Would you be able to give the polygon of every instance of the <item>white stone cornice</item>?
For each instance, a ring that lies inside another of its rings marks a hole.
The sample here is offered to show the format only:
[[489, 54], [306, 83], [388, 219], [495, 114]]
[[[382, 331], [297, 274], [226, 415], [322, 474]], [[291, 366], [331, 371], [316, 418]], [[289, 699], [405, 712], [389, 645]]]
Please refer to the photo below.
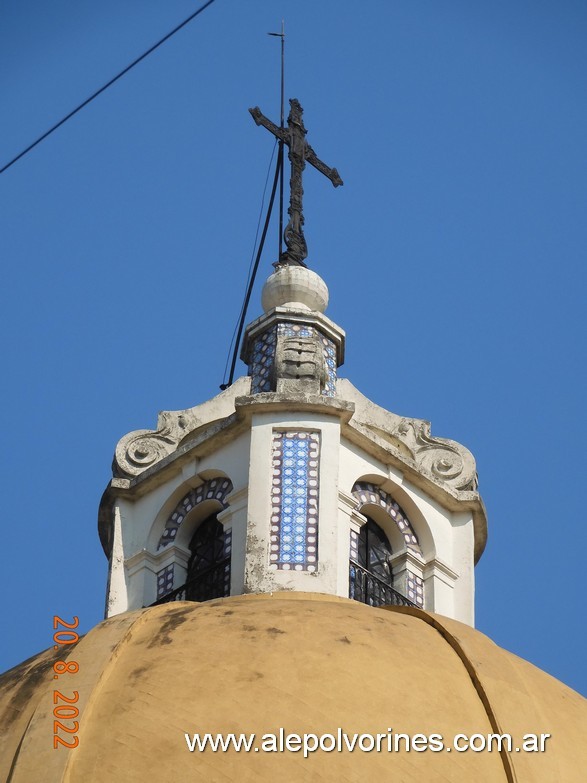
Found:
[[377, 405], [362, 394], [346, 379], [339, 379], [337, 383], [337, 391], [341, 397], [355, 403], [354, 426], [367, 430], [389, 449], [395, 451], [399, 458], [411, 460], [416, 468], [428, 474], [441, 484], [456, 490], [475, 491], [477, 484], [475, 460], [470, 451], [455, 441], [432, 436], [430, 430], [430, 423], [424, 420], [399, 416]]
[[319, 394], [305, 394], [301, 391], [299, 394], [269, 392], [260, 394], [237, 398], [234, 403], [238, 415], [248, 421], [257, 413], [282, 413], [317, 414], [321, 416], [330, 416], [339, 418], [343, 422], [349, 422], [354, 413], [354, 405], [342, 399], [324, 396]]
[[190, 549], [174, 542], [156, 553], [152, 553], [145, 549], [137, 552], [125, 560], [125, 566], [130, 577], [145, 568], [155, 573], [174, 561], [186, 565], [191, 555]]
[[129, 575], [132, 576], [146, 566], [155, 572], [158, 563], [156, 556], [152, 554], [145, 549], [144, 549], [125, 559], [125, 566]]
[[342, 508], [346, 507], [349, 512], [356, 512], [357, 506], [357, 499], [351, 494], [345, 492], [339, 489], [339, 504]]
[[436, 557], [435, 559], [430, 561], [424, 566], [423, 575], [425, 579], [431, 576], [436, 576], [442, 579], [446, 584], [453, 585], [460, 576], [444, 562]]
[[[487, 519], [484, 505], [477, 491], [459, 489], [434, 475], [426, 466], [425, 462], [418, 463], [416, 458], [406, 456], [397, 446], [382, 437], [379, 433], [358, 421], [359, 412], [348, 422], [342, 421], [342, 434], [349, 442], [372, 455], [380, 462], [388, 466], [389, 475], [397, 482], [399, 478], [391, 471], [398, 470], [401, 476], [400, 483], [406, 478], [415, 486], [419, 488], [449, 511], [472, 511], [475, 536], [475, 562], [477, 562], [484, 550], [487, 538]], [[426, 460], [432, 459], [432, 447], [426, 456]], [[464, 451], [464, 447], [459, 447]]]
[[233, 385], [210, 400], [192, 408], [178, 411], [162, 411], [158, 417], [156, 430], [138, 430], [127, 434], [118, 443], [115, 451], [114, 468], [117, 476], [126, 477], [137, 476], [175, 451], [180, 443], [197, 430], [219, 420], [224, 419], [234, 412], [234, 400], [236, 396], [246, 393], [250, 387], [250, 377], [241, 377]]

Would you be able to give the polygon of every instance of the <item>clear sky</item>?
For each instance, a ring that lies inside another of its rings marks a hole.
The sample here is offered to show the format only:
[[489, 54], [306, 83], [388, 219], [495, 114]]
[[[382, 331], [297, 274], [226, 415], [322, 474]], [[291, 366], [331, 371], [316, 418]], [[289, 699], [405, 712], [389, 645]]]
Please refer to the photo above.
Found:
[[[477, 570], [477, 627], [501, 645], [587, 693], [585, 587], [585, 276], [587, 185], [587, 7], [583, 0], [282, 0], [220, 0], [0, 178], [3, 270], [0, 297], [4, 416], [2, 458], [3, 612], [0, 671], [52, 644], [52, 617], [78, 615], [84, 631], [102, 620], [107, 566], [97, 535], [97, 510], [117, 440], [130, 430], [154, 427], [158, 410], [188, 408], [217, 394], [243, 293], [273, 140], [251, 120], [247, 108], [256, 105], [278, 122], [279, 43], [266, 35], [285, 19], [287, 39], [286, 94], [303, 102], [309, 141], [324, 162], [339, 169], [345, 186], [336, 190], [313, 169], [305, 177], [308, 263], [326, 279], [332, 295], [328, 315], [347, 330], [347, 362], [340, 372], [375, 402], [399, 414], [428, 419], [434, 435], [460, 440], [475, 453], [489, 520], [489, 543]], [[199, 6], [191, 0], [51, 0], [2, 0], [0, 6], [1, 166]], [[266, 277], [276, 256], [276, 231], [272, 231], [260, 278]], [[251, 320], [261, 312], [258, 287], [249, 312]]]

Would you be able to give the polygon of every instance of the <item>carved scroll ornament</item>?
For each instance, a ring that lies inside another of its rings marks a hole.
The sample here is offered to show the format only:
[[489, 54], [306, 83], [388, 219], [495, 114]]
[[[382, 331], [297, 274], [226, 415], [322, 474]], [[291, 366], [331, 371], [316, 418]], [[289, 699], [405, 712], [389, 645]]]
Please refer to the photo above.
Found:
[[176, 421], [168, 421], [168, 412], [163, 412], [159, 418], [157, 430], [137, 430], [127, 434], [117, 444], [113, 465], [113, 475], [118, 476], [135, 477], [173, 452], [181, 437], [184, 429], [180, 427]]
[[423, 468], [437, 478], [459, 490], [477, 490], [477, 477], [475, 460], [471, 452], [456, 441], [430, 436], [430, 423], [420, 420], [403, 418], [397, 428], [397, 437], [409, 448], [418, 467]]

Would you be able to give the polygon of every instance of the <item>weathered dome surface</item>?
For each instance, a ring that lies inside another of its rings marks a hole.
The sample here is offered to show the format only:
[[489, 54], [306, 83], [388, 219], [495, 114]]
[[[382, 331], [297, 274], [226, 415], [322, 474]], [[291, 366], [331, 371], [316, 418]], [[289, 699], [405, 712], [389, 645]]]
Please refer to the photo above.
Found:
[[[587, 707], [582, 697], [530, 664], [505, 651], [466, 625], [411, 609], [375, 609], [350, 600], [315, 594], [284, 593], [233, 597], [204, 603], [173, 603], [120, 615], [95, 626], [68, 655], [79, 664], [79, 672], [53, 679], [52, 665], [59, 654], [50, 649], [0, 677], [0, 779], [16, 783], [88, 783], [285, 780], [332, 781], [370, 780], [488, 782], [494, 781], [577, 782], [585, 780]], [[300, 753], [189, 752], [183, 735], [198, 732], [277, 733], [281, 726], [288, 733], [369, 733], [401, 732], [445, 735], [508, 732], [518, 739], [528, 733], [551, 733], [545, 753], [451, 752], [316, 752], [306, 759]], [[63, 695], [79, 692], [79, 748], [53, 750], [53, 692], [57, 684]]]

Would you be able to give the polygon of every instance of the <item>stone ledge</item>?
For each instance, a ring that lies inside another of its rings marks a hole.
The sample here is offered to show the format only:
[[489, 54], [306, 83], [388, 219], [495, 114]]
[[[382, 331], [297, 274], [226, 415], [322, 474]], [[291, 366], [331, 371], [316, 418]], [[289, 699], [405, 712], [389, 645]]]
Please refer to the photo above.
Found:
[[345, 423], [351, 420], [355, 410], [354, 403], [317, 394], [300, 394], [295, 396], [290, 393], [286, 394], [274, 392], [265, 392], [254, 395], [236, 397], [235, 402], [235, 409], [239, 418], [243, 416], [247, 417], [252, 413], [281, 411], [312, 413], [335, 416]]

